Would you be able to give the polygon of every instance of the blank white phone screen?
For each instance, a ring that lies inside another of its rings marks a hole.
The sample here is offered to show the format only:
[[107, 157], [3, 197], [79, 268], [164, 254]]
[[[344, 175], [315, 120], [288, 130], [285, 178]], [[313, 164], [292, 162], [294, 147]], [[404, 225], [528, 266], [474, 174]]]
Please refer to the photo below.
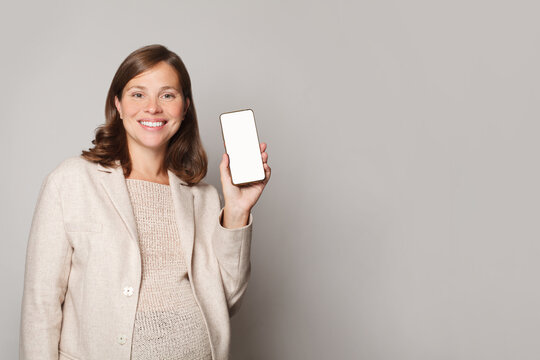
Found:
[[253, 110], [244, 110], [221, 114], [220, 118], [224, 143], [226, 151], [229, 157], [229, 165], [233, 184], [240, 184], [263, 180], [265, 176], [260, 150]]

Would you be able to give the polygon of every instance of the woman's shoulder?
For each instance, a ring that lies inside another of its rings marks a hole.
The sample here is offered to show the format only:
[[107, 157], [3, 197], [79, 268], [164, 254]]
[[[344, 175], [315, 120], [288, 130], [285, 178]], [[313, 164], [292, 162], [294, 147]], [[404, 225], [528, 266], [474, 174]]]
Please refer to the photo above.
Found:
[[61, 181], [67, 179], [73, 179], [78, 177], [82, 175], [87, 175], [91, 173], [97, 169], [97, 164], [90, 161], [80, 155], [76, 156], [69, 157], [61, 161], [47, 176], [49, 178], [54, 179], [57, 181]]
[[190, 187], [193, 194], [195, 198], [204, 199], [210, 197], [219, 197], [219, 195], [218, 191], [215, 186], [206, 182], [201, 180], [197, 184], [193, 185]]
[[201, 180], [197, 184], [193, 185], [190, 187], [194, 193], [199, 193], [203, 194], [217, 192], [216, 188], [212, 185], [206, 182]]
[[216, 211], [219, 210], [219, 207], [222, 202], [220, 194], [215, 186], [204, 181], [199, 181], [197, 184], [190, 187], [193, 197], [195, 207], [200, 208], [200, 207], [208, 209], [209, 206], [216, 209]]

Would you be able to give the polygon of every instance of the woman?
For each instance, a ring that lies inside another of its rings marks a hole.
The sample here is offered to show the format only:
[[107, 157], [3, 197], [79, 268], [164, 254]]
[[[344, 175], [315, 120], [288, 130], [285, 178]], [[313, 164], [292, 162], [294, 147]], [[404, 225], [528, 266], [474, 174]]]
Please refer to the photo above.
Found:
[[97, 130], [93, 148], [79, 156], [64, 160], [43, 182], [33, 219], [28, 242], [21, 324], [20, 359], [146, 359], [228, 359], [230, 336], [229, 318], [237, 309], [246, 288], [250, 271], [251, 211], [271, 176], [265, 144], [261, 143], [261, 154], [266, 176], [264, 181], [241, 187], [232, 185], [226, 153], [220, 164], [221, 181], [225, 205], [221, 208], [217, 189], [201, 181], [207, 170], [207, 158], [200, 140], [189, 75], [180, 58], [160, 44], [137, 49], [123, 61], [112, 80], [106, 103], [106, 123]]

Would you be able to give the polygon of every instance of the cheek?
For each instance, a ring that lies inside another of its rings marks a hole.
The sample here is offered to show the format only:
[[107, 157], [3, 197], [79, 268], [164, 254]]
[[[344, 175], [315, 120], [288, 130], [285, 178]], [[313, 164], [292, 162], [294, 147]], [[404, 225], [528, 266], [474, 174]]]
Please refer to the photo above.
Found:
[[178, 103], [176, 104], [171, 104], [171, 105], [168, 110], [170, 115], [179, 118], [181, 118], [184, 110], [182, 103]]
[[124, 119], [122, 121], [124, 128], [126, 132], [131, 133], [134, 126], [131, 121], [126, 117], [128, 116], [124, 116]]
[[171, 108], [170, 115], [177, 118], [181, 118], [182, 112], [182, 108], [180, 107], [176, 107], [172, 109]]
[[140, 110], [141, 105], [134, 102], [126, 101], [122, 103], [122, 109], [124, 114], [128, 116], [132, 115], [137, 114]]

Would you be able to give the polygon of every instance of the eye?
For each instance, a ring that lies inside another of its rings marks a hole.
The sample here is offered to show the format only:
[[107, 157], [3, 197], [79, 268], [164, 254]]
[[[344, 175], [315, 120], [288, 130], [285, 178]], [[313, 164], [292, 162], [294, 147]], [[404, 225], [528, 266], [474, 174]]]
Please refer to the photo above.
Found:
[[131, 96], [135, 98], [142, 98], [142, 94], [140, 93], [133, 93]]
[[163, 95], [165, 99], [173, 99], [175, 98], [174, 94], [170, 93], [167, 93]]

